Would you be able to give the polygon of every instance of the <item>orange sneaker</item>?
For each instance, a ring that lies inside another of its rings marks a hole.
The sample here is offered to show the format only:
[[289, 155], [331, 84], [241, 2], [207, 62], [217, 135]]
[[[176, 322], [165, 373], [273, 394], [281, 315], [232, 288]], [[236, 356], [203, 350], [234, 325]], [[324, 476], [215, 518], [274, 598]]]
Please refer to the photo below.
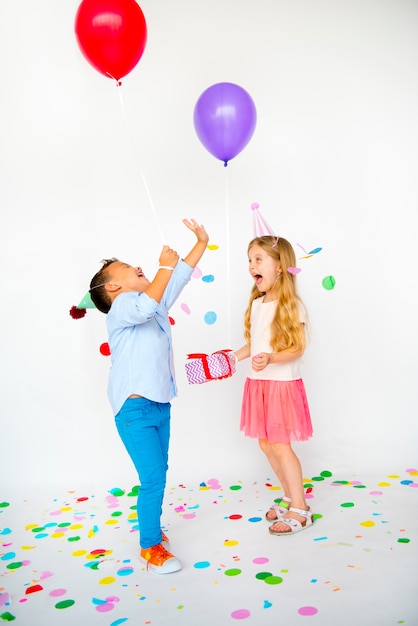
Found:
[[158, 544], [149, 548], [141, 549], [140, 554], [141, 559], [145, 561], [147, 565], [147, 569], [150, 569], [154, 572], [160, 574], [166, 574], [178, 571], [182, 568], [182, 563], [161, 544]]

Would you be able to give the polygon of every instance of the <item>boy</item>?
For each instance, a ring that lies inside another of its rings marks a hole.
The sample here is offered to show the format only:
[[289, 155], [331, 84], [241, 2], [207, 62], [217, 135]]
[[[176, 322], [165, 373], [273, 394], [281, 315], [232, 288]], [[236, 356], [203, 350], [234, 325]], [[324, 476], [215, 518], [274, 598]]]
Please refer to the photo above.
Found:
[[150, 282], [139, 267], [133, 267], [114, 258], [104, 261], [103, 267], [92, 279], [90, 285], [91, 299], [99, 310], [107, 314], [108, 341], [112, 360], [108, 388], [109, 397], [119, 434], [137, 470], [140, 482], [137, 509], [140, 531], [140, 557], [153, 572], [163, 574], [178, 571], [182, 566], [180, 561], [168, 551], [168, 539], [162, 531], [160, 522], [168, 464], [168, 453], [170, 433], [170, 401], [177, 393], [174, 371], [170, 321], [167, 313], [191, 277], [193, 271], [206, 249], [209, 238], [204, 227], [193, 220], [182, 221], [197, 236], [197, 242], [184, 259], [180, 261], [178, 253], [164, 245], [159, 258], [159, 267], [154, 279]]

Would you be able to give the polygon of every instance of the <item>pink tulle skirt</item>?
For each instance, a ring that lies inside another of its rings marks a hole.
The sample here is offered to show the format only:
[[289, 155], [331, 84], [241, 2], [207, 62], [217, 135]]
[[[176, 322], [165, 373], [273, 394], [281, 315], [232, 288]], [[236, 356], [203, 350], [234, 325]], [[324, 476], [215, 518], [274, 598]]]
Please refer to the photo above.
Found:
[[304, 385], [302, 379], [287, 381], [258, 380], [247, 378], [245, 383], [242, 404], [240, 429], [248, 437], [260, 439], [267, 439], [271, 443], [275, 442], [288, 443], [292, 441], [304, 441], [311, 437], [313, 432], [309, 408]]

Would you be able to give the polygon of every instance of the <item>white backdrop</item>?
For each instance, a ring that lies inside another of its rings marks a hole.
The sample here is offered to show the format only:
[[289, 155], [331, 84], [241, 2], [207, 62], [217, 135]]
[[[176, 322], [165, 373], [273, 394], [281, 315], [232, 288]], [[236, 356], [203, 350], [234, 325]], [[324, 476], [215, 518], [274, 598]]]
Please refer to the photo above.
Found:
[[[74, 20], [79, 1], [24, 0], [0, 6], [0, 54], [3, 82], [0, 102], [1, 258], [2, 280], [0, 481], [4, 492], [58, 484], [68, 488], [81, 484], [114, 486], [136, 482], [134, 471], [116, 433], [106, 394], [109, 359], [98, 352], [106, 337], [105, 316], [94, 309], [75, 322], [67, 311], [81, 300], [103, 257], [117, 256], [153, 274], [163, 241], [156, 225], [156, 215], [168, 243], [184, 255], [195, 240], [180, 220], [191, 216], [204, 223], [217, 250], [207, 252], [199, 266], [203, 273], [215, 275], [213, 284], [194, 279], [172, 310], [179, 396], [173, 403], [170, 475], [174, 481], [204, 481], [215, 475], [235, 480], [249, 476], [269, 476], [270, 471], [256, 443], [239, 434], [239, 410], [246, 365], [230, 380], [189, 387], [184, 372], [186, 354], [242, 345], [242, 318], [252, 283], [247, 273], [246, 245], [253, 235], [250, 203], [259, 202], [261, 212], [277, 233], [308, 250], [322, 246], [321, 253], [300, 262], [300, 290], [311, 315], [311, 343], [305, 357], [304, 375], [314, 423], [314, 439], [297, 447], [307, 476], [325, 469], [355, 473], [365, 470], [399, 471], [418, 463], [416, 237], [412, 224], [417, 207], [418, 5], [414, 0], [216, 0], [140, 1], [149, 28], [145, 55], [119, 88], [87, 64], [75, 41]], [[259, 114], [255, 133], [247, 148], [225, 168], [200, 145], [193, 127], [193, 110], [199, 95], [212, 84], [227, 81], [240, 85], [251, 94]], [[330, 273], [337, 279], [334, 291], [324, 290], [321, 280]], [[206, 311], [217, 312], [217, 323], [208, 326], [203, 319]]]

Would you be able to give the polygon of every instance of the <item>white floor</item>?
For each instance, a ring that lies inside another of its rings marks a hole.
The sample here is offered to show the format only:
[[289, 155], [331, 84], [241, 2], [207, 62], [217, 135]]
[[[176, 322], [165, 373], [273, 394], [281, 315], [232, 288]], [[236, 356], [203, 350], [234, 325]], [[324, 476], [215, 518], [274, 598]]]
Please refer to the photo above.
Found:
[[397, 475], [355, 476], [338, 476], [323, 470], [304, 481], [309, 503], [317, 518], [313, 527], [291, 537], [270, 536], [264, 514], [272, 500], [281, 492], [268, 476], [252, 482], [222, 482], [209, 476], [200, 484], [167, 485], [163, 521], [171, 542], [171, 550], [184, 564], [181, 572], [161, 577], [146, 571], [138, 559], [138, 535], [135, 511], [136, 497], [130, 486], [112, 485], [93, 493], [63, 491], [46, 497], [33, 494], [0, 503], [0, 623], [13, 622], [20, 626], [96, 626], [186, 625], [191, 626], [255, 625], [368, 626], [418, 625], [418, 587], [417, 583], [418, 551], [418, 471], [408, 467]]

